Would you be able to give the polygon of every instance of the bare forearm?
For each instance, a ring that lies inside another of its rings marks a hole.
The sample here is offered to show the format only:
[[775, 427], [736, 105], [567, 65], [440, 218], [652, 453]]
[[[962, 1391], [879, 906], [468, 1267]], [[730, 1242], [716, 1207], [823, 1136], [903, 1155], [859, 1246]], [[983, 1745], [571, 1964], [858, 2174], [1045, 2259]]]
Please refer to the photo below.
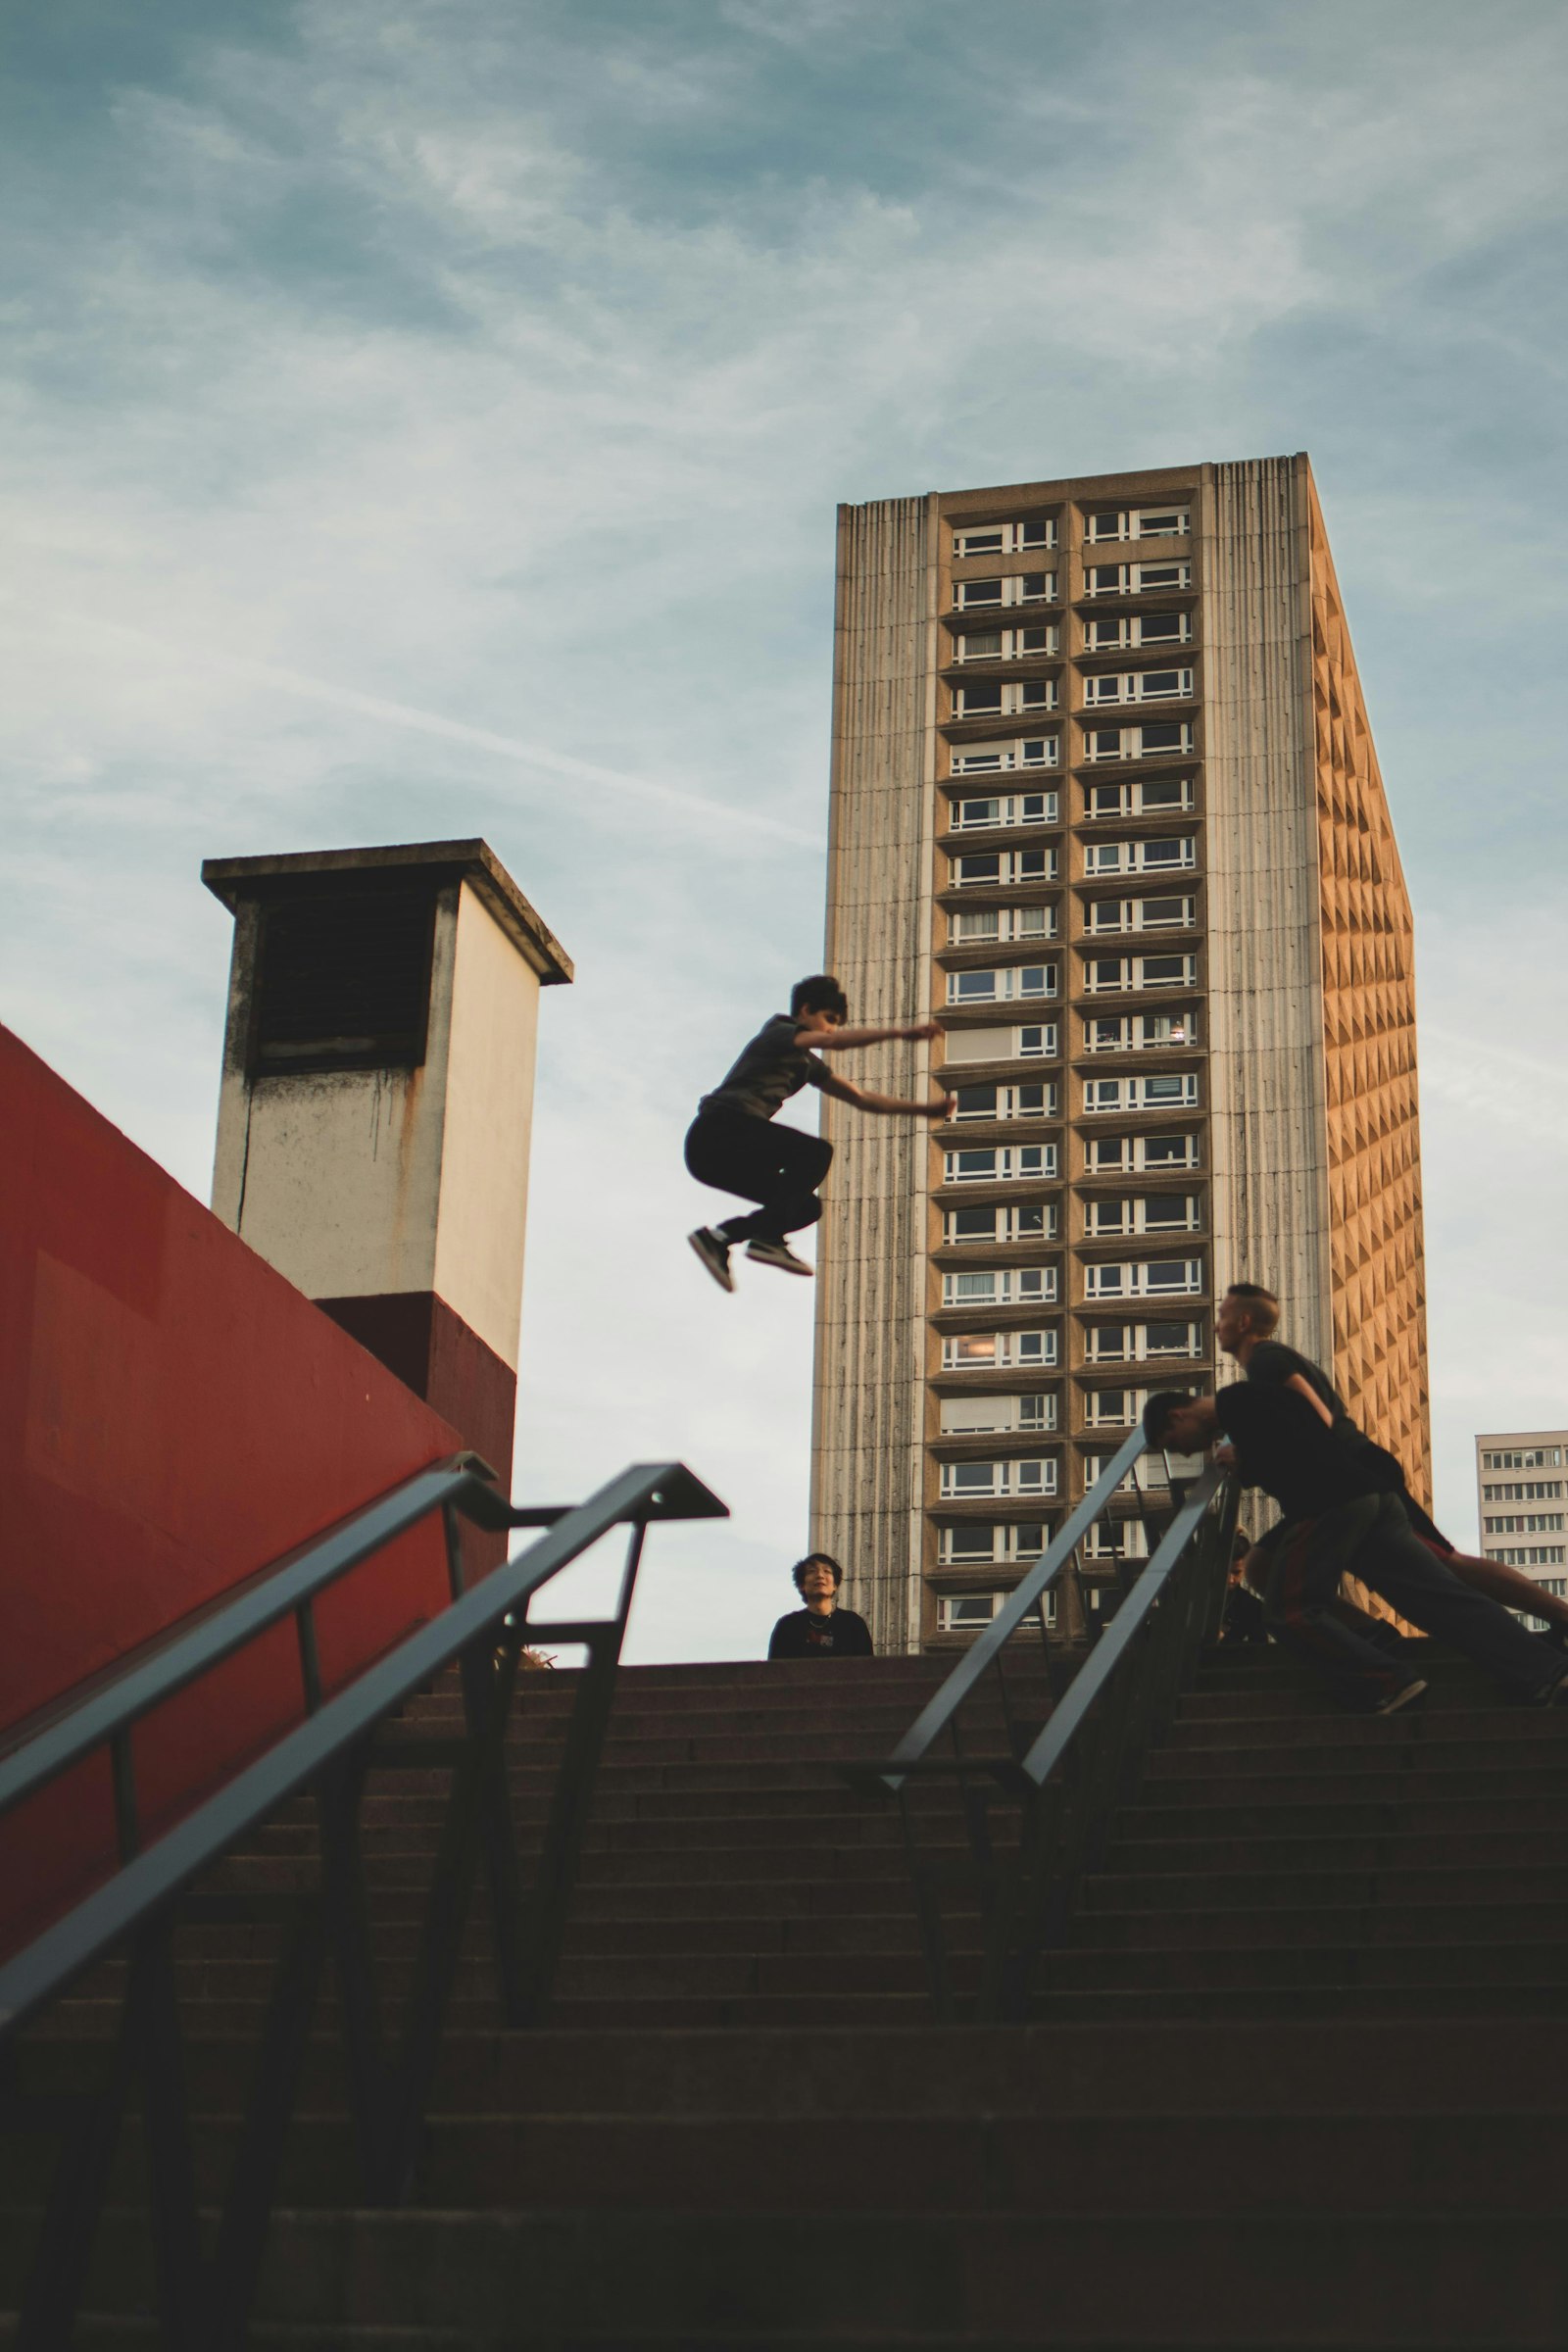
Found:
[[934, 1120], [951, 1115], [951, 1102], [946, 1099], [921, 1098], [917, 1099], [895, 1098], [857, 1088], [853, 1100], [859, 1108], [883, 1115], [916, 1117]]
[[835, 1052], [887, 1042], [928, 1040], [941, 1034], [937, 1023], [927, 1022], [888, 1025], [846, 1026], [822, 1031], [802, 1032], [796, 1042], [813, 1052]]

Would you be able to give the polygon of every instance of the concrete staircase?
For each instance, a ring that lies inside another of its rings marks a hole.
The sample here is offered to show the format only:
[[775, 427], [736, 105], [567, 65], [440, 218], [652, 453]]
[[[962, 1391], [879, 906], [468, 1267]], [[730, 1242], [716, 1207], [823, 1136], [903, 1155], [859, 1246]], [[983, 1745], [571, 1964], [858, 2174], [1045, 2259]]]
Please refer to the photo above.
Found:
[[[943, 1673], [932, 1660], [634, 1670], [622, 1675], [554, 2025], [528, 2035], [501, 2031], [477, 1922], [445, 2054], [416, 2207], [358, 2210], [339, 2055], [325, 2031], [316, 2048], [251, 2341], [303, 2352], [484, 2347], [1534, 2347], [1568, 2343], [1568, 1715], [1510, 1708], [1458, 1664], [1438, 1659], [1426, 1708], [1377, 1723], [1344, 1719], [1276, 1652], [1250, 1651], [1210, 1663], [1117, 1823], [1105, 1869], [1087, 1888], [1072, 1945], [1046, 1958], [1035, 2023], [1013, 2029], [930, 2026], [896, 1812], [840, 1788], [831, 1762], [885, 1753]], [[271, 1967], [272, 1929], [193, 1927], [180, 1932], [189, 2054], [208, 2180], [219, 2180]], [[445, 1775], [384, 1773], [367, 1802], [368, 1867], [385, 1984], [405, 1982]], [[82, 2344], [154, 2344], [136, 2149], [127, 2145], [92, 2270]], [[512, 1740], [515, 1808], [525, 1828], [541, 1820], [570, 1680], [528, 1677]], [[24, 2055], [34, 2082], [77, 2080], [113, 2018], [113, 1970], [65, 2004]], [[227, 1884], [276, 1890], [313, 1871], [314, 1833], [302, 1809], [225, 1866]], [[6, 2148], [0, 2276], [20, 2276], [41, 2148]], [[935, 1791], [920, 1800], [926, 1833], [958, 1852], [956, 1817]], [[411, 1728], [437, 1737], [457, 1702], [445, 1689], [418, 1704]], [[1039, 1658], [1018, 1682], [1023, 1718], [1038, 1723], [1047, 1705]], [[960, 1914], [954, 1942], [972, 1973], [979, 1924]], [[968, 1733], [975, 1752], [1002, 1747], [997, 1714]]]

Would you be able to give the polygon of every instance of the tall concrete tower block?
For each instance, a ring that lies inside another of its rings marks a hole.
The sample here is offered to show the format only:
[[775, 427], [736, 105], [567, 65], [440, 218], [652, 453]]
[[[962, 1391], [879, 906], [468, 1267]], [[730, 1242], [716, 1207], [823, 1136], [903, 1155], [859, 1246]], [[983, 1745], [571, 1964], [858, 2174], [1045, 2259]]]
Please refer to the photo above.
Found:
[[[869, 1086], [910, 1093], [934, 1079], [955, 1097], [952, 1125], [919, 1130], [823, 1105], [837, 1152], [818, 1255], [813, 1543], [845, 1563], [845, 1598], [869, 1618], [879, 1649], [938, 1648], [973, 1638], [1129, 1434], [1151, 1389], [1207, 1389], [1233, 1369], [1213, 1352], [1214, 1304], [1233, 1280], [1262, 1282], [1281, 1298], [1285, 1337], [1331, 1369], [1348, 1405], [1427, 1497], [1429, 1446], [1412, 915], [1347, 618], [1308, 460], [1301, 454], [896, 497], [840, 511], [827, 956], [859, 1021], [937, 1020], [938, 1042], [876, 1049], [854, 1072]], [[1148, 1531], [1135, 1518], [1097, 1533], [1090, 1559], [1137, 1559]]]
[[507, 1478], [512, 1459], [539, 989], [572, 980], [571, 962], [485, 842], [469, 840], [205, 861], [202, 880], [233, 912], [235, 924], [212, 1206], [235, 1232], [430, 1403]]

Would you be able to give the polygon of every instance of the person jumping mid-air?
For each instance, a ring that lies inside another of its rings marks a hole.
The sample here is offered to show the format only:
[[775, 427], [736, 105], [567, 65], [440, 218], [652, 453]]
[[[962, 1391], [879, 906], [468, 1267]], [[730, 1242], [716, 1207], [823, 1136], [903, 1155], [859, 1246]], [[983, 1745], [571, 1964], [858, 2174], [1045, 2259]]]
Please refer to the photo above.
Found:
[[744, 1241], [750, 1259], [806, 1277], [813, 1268], [788, 1248], [785, 1236], [817, 1221], [823, 1211], [816, 1194], [831, 1164], [834, 1148], [824, 1139], [772, 1121], [785, 1101], [807, 1084], [868, 1111], [936, 1121], [952, 1115], [953, 1098], [945, 1095], [923, 1101], [903, 1100], [861, 1089], [835, 1075], [817, 1058], [818, 1053], [843, 1051], [894, 1040], [929, 1040], [942, 1034], [936, 1022], [847, 1027], [848, 1004], [837, 979], [821, 973], [799, 982], [792, 992], [789, 1013], [774, 1014], [746, 1046], [718, 1088], [703, 1097], [685, 1141], [685, 1165], [698, 1182], [760, 1203], [756, 1211], [696, 1229], [689, 1243], [714, 1281], [727, 1292], [735, 1289], [729, 1251]]

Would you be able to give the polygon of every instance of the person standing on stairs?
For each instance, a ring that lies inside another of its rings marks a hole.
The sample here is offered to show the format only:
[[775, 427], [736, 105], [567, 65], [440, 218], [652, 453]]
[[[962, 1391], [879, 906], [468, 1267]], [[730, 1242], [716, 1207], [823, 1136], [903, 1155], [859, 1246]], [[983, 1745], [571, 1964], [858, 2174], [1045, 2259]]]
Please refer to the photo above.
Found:
[[1451, 1642], [1518, 1696], [1544, 1707], [1568, 1700], [1568, 1665], [1526, 1631], [1509, 1612], [1464, 1585], [1414, 1532], [1405, 1511], [1398, 1464], [1347, 1421], [1336, 1427], [1288, 1389], [1240, 1382], [1208, 1397], [1159, 1391], [1146, 1404], [1143, 1429], [1149, 1446], [1191, 1453], [1225, 1440], [1242, 1485], [1260, 1488], [1281, 1505], [1287, 1525], [1275, 1547], [1264, 1616], [1272, 1638], [1318, 1669], [1344, 1703], [1355, 1711], [1387, 1714], [1420, 1696], [1427, 1687], [1405, 1663], [1363, 1638], [1333, 1613], [1342, 1575], [1353, 1574], [1427, 1633]]
[[869, 1628], [859, 1614], [838, 1607], [836, 1597], [843, 1570], [832, 1556], [820, 1552], [808, 1555], [796, 1564], [791, 1575], [806, 1606], [779, 1619], [772, 1630], [767, 1653], [769, 1660], [826, 1656], [870, 1656], [875, 1654]]
[[850, 1027], [845, 991], [832, 975], [818, 974], [800, 981], [792, 992], [789, 1012], [772, 1015], [743, 1050], [717, 1089], [703, 1098], [685, 1140], [686, 1168], [701, 1183], [760, 1203], [759, 1209], [690, 1233], [689, 1244], [719, 1288], [735, 1290], [729, 1251], [745, 1241], [749, 1259], [808, 1278], [814, 1269], [787, 1247], [786, 1235], [818, 1221], [823, 1211], [817, 1193], [832, 1161], [833, 1148], [825, 1139], [771, 1122], [786, 1100], [808, 1083], [835, 1099], [874, 1113], [934, 1121], [952, 1116], [955, 1099], [945, 1094], [924, 1101], [894, 1098], [860, 1088], [829, 1071], [817, 1055], [897, 1040], [925, 1041], [942, 1035], [936, 1021]]
[[[1303, 1398], [1330, 1427], [1356, 1428], [1325, 1370], [1274, 1337], [1281, 1316], [1277, 1298], [1260, 1285], [1243, 1282], [1230, 1286], [1220, 1303], [1215, 1328], [1219, 1347], [1235, 1359], [1249, 1380], [1286, 1389]], [[1559, 1650], [1568, 1651], [1568, 1600], [1548, 1592], [1515, 1568], [1485, 1556], [1464, 1554], [1446, 1538], [1401, 1482], [1401, 1500], [1414, 1534], [1465, 1585], [1505, 1608], [1546, 1621], [1543, 1639]]]

